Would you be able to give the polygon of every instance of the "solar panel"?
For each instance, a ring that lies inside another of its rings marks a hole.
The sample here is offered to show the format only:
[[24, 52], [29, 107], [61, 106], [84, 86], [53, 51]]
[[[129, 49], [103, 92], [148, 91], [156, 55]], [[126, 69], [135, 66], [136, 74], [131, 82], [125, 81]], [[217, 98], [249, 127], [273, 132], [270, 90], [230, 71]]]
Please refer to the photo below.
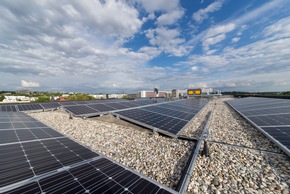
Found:
[[289, 111], [290, 104], [290, 100], [286, 99], [278, 99], [256, 98], [246, 98], [242, 99], [228, 101], [226, 102], [240, 114], [249, 121], [258, 129], [276, 144], [290, 156], [289, 141], [290, 143], [290, 109]]
[[39, 110], [43, 110], [43, 107], [39, 104], [18, 104], [17, 107], [19, 111], [30, 111]]
[[76, 105], [75, 101], [60, 101], [59, 103], [62, 105]]
[[114, 100], [86, 101], [88, 102], [92, 102], [87, 104], [73, 105], [67, 105], [63, 106], [64, 109], [71, 113], [75, 116], [85, 116], [83, 117], [95, 116], [118, 110], [126, 109], [139, 106], [143, 106], [154, 103], [154, 101], [150, 99], [145, 99], [141, 100], [134, 101], [122, 100]]
[[[68, 138], [46, 126], [45, 128], [20, 129], [0, 130], [0, 184], [1, 192], [10, 193], [176, 193], [175, 191], [145, 177], [105, 157], [98, 154]], [[13, 118], [29, 118], [29, 116], [22, 113], [17, 113], [11, 114], [7, 112], [6, 115], [1, 112], [0, 117], [8, 119]], [[15, 125], [11, 121], [10, 126]]]
[[73, 105], [71, 106], [65, 106], [64, 109], [76, 116], [82, 116], [91, 115], [95, 115], [102, 114], [97, 110], [92, 108], [85, 105]]
[[[198, 99], [188, 99], [186, 100], [173, 101], [169, 102], [160, 104], [154, 104], [143, 107], [139, 107], [126, 110], [117, 111], [113, 111], [113, 114], [121, 118], [137, 124], [154, 130], [159, 132], [173, 137], [177, 136], [185, 129], [187, 125], [204, 106], [206, 103], [206, 101]], [[174, 105], [179, 108], [174, 109]]]
[[45, 139], [49, 138], [62, 137], [63, 135], [50, 128], [46, 127], [41, 128], [24, 129], [14, 130], [0, 130], [0, 144], [12, 143], [19, 142], [34, 140]]
[[61, 106], [61, 104], [57, 102], [50, 102], [46, 103], [40, 103], [41, 106], [45, 109], [55, 109]]
[[16, 105], [1, 105], [0, 108], [0, 112], [16, 112], [17, 110], [15, 106]]
[[94, 104], [86, 105], [89, 107], [99, 111], [100, 112], [108, 112], [114, 110], [116, 110], [116, 108], [114, 108], [106, 104], [98, 103], [100, 104]]
[[125, 109], [130, 107], [128, 106], [127, 106], [122, 103], [108, 103], [105, 105], [107, 105], [114, 108], [115, 109]]
[[136, 174], [122, 166], [113, 162], [105, 158], [101, 157], [91, 162], [86, 163], [76, 167], [71, 168], [44, 178], [38, 181], [34, 181], [30, 183], [9, 191], [6, 193], [44, 193], [113, 193], [141, 193], [164, 194], [177, 193], [177, 192], [159, 185], [154, 182], [147, 179]]

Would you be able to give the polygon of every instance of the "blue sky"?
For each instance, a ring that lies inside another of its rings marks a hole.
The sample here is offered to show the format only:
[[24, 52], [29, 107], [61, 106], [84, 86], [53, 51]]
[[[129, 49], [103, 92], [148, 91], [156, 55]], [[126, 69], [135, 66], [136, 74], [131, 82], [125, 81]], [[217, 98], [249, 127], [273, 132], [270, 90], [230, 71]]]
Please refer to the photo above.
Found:
[[160, 90], [183, 89], [190, 87], [211, 87], [225, 91], [283, 91], [290, 90], [290, 1], [286, 0], [264, 1], [260, 0], [242, 1], [219, 0], [215, 1], [201, 0], [144, 0], [58, 1], [31, 0], [27, 1], [15, 0], [1, 0], [0, 7], [0, 90], [10, 90], [23, 89], [55, 91], [92, 92], [134, 92], [140, 90], [152, 90], [155, 86]]

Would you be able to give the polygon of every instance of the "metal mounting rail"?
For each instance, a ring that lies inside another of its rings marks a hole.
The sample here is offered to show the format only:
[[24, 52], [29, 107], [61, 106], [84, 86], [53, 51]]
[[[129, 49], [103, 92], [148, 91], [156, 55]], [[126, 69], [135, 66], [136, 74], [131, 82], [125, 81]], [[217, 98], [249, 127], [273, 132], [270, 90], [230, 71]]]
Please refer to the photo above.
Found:
[[193, 173], [193, 169], [197, 160], [202, 142], [207, 137], [208, 133], [208, 129], [212, 115], [210, 110], [207, 118], [206, 123], [200, 136], [198, 140], [196, 145], [194, 146], [193, 150], [190, 155], [186, 165], [179, 181], [177, 186], [176, 187], [176, 192], [177, 190], [180, 194], [184, 194], [186, 191], [190, 181], [190, 179]]

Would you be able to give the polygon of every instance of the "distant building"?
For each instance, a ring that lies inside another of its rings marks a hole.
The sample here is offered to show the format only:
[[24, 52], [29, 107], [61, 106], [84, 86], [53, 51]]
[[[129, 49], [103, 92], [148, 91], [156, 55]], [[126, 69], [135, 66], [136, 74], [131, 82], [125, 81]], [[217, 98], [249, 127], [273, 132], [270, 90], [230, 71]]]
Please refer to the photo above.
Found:
[[32, 92], [29, 90], [16, 90], [16, 92], [15, 90], [16, 94], [24, 94], [28, 95]]
[[187, 88], [187, 93], [188, 97], [193, 96], [220, 96], [221, 94], [222, 93], [218, 90], [214, 90], [213, 88], [189, 88], [188, 90]]
[[6, 103], [11, 103], [23, 101], [26, 102], [34, 101], [38, 99], [37, 97], [33, 97], [19, 96], [4, 96], [4, 100], [1, 102]]
[[55, 100], [57, 101], [66, 101], [66, 97], [60, 96], [60, 97]]
[[106, 94], [91, 94], [93, 95], [88, 95], [96, 99], [106, 99]]
[[137, 93], [137, 97], [140, 98], [148, 98], [159, 97], [163, 97], [168, 98], [170, 96], [170, 92], [166, 91], [159, 91], [157, 95], [155, 97], [155, 95], [154, 91], [138, 91]]
[[137, 98], [137, 94], [135, 93], [133, 94], [127, 94], [127, 95], [129, 99], [133, 99]]
[[108, 98], [122, 98], [127, 97], [127, 94], [110, 94], [109, 93]]
[[50, 101], [56, 101], [59, 97], [60, 96], [50, 96]]

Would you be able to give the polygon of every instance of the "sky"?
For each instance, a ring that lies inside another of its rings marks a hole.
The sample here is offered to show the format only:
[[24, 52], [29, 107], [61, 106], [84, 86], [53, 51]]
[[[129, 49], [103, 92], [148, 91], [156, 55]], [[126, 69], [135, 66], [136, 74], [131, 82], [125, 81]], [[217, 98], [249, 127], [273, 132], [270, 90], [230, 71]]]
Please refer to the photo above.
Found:
[[290, 91], [290, 0], [248, 0], [243, 1], [229, 0], [111, 0], [91, 0], [87, 1], [73, 0], [0, 0], [0, 90], [12, 90], [27, 89], [35, 91], [47, 91], [101, 93], [128, 93], [144, 90], [151, 90], [155, 87], [162, 90], [209, 87], [223, 91], [252, 91], [256, 92], [271, 91]]

